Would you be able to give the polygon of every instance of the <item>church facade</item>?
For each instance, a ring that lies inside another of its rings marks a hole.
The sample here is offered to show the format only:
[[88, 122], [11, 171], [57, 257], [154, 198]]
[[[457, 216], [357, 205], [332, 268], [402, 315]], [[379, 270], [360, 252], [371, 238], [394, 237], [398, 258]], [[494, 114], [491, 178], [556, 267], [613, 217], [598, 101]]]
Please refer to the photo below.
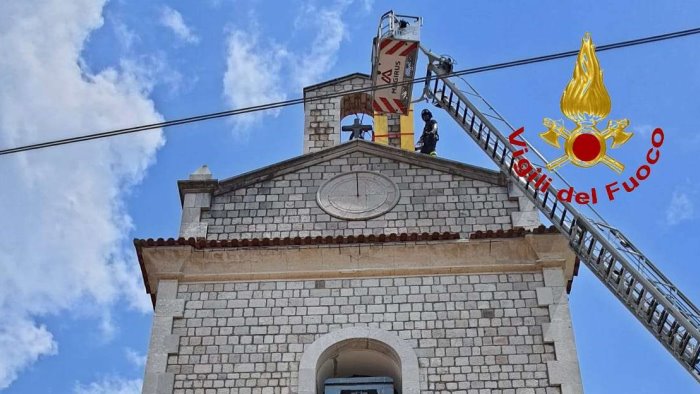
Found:
[[[346, 115], [363, 111], [371, 115], [366, 95], [354, 93], [305, 103], [304, 155], [228, 179], [216, 179], [205, 166], [178, 183], [183, 209], [179, 238], [134, 240], [147, 292], [151, 295], [155, 312], [142, 393], [284, 394], [357, 393], [581, 393], [582, 387], [567, 298], [578, 265], [564, 237], [539, 225], [537, 211], [497, 172], [401, 149], [401, 139], [390, 136], [382, 143], [359, 140], [340, 142], [340, 120]], [[307, 99], [367, 86], [370, 78], [359, 73], [304, 89]], [[388, 129], [400, 132], [403, 120], [387, 119]]]

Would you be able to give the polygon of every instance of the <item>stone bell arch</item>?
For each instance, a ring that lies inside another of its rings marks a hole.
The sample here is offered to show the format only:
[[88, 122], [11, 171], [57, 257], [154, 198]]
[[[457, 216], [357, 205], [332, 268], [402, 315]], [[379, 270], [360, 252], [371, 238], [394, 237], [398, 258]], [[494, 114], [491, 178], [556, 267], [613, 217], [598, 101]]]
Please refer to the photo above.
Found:
[[[374, 117], [375, 142], [386, 145], [398, 147], [408, 150], [413, 150], [413, 115], [412, 108], [408, 116], [401, 116], [397, 114], [381, 115], [375, 115], [371, 105], [371, 92], [353, 92], [360, 89], [369, 89], [373, 85], [368, 74], [354, 73], [304, 88], [304, 119], [305, 117], [303, 153], [311, 153], [335, 146], [341, 143], [341, 120], [348, 115], [357, 114], [365, 114]], [[336, 96], [320, 99], [315, 98], [328, 95]]]

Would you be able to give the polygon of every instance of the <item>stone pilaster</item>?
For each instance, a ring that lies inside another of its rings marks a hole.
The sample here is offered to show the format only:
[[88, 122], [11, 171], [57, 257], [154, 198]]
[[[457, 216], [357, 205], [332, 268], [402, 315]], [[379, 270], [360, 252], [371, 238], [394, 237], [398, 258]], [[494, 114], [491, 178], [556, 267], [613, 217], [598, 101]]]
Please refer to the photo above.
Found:
[[208, 223], [201, 220], [203, 211], [210, 209], [212, 197], [212, 193], [216, 187], [217, 181], [212, 179], [212, 175], [206, 165], [204, 165], [190, 175], [189, 180], [179, 182], [180, 193], [183, 207], [179, 236], [186, 238], [203, 238], [207, 236]]
[[547, 306], [549, 310], [550, 322], [542, 325], [543, 338], [546, 343], [553, 343], [555, 350], [555, 360], [547, 361], [547, 369], [550, 385], [560, 385], [562, 394], [576, 394], [583, 393], [583, 389], [568, 302], [568, 296], [566, 290], [566, 282], [562, 268], [547, 268], [543, 270], [544, 287], [536, 288], [537, 301], [539, 306]]
[[169, 354], [178, 354], [179, 342], [179, 336], [172, 334], [173, 318], [183, 318], [185, 302], [177, 297], [178, 280], [160, 280], [158, 288], [151, 336], [143, 386], [141, 394], [169, 394], [173, 392], [174, 384], [174, 374], [166, 371]]
[[508, 186], [508, 195], [510, 199], [518, 201], [519, 209], [516, 211], [511, 212], [511, 220], [513, 227], [521, 227], [527, 229], [533, 229], [541, 225], [539, 218], [539, 211], [534, 205], [523, 193], [519, 188], [509, 181]]

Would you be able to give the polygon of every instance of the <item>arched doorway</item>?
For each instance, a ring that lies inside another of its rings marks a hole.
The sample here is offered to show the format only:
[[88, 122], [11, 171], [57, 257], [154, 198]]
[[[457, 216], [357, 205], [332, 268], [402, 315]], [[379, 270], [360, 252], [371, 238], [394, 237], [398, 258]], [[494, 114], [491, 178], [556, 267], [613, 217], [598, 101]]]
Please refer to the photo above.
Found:
[[417, 356], [411, 347], [404, 341], [393, 333], [384, 330], [365, 327], [351, 327], [329, 333], [319, 338], [305, 350], [300, 363], [298, 394], [323, 394], [323, 384], [326, 379], [334, 377], [361, 376], [387, 376], [392, 378], [399, 393], [404, 394], [419, 394], [419, 370]]

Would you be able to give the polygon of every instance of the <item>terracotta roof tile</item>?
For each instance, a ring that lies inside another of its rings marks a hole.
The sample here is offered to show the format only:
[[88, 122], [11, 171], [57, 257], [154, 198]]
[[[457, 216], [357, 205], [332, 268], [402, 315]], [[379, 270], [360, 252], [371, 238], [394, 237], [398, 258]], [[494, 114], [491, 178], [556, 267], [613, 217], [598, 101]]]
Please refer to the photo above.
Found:
[[261, 247], [272, 246], [319, 245], [376, 243], [422, 241], [455, 240], [460, 238], [460, 234], [447, 232], [441, 233], [436, 232], [432, 233], [424, 233], [411, 233], [371, 235], [347, 236], [332, 236], [269, 238], [264, 238], [221, 240], [210, 240], [180, 237], [176, 239], [172, 238], [165, 239], [161, 238], [155, 239], [135, 239], [133, 244], [137, 247], [180, 246], [189, 245], [197, 249], [212, 248]]
[[[332, 236], [269, 238], [237, 239], [225, 240], [210, 240], [190, 238], [162, 238], [134, 239], [134, 245], [138, 247], [179, 246], [189, 245], [197, 249], [214, 248], [256, 247], [277, 246], [320, 245], [355, 244], [397, 242], [453, 240], [461, 239], [459, 233], [446, 232], [442, 233], [435, 232], [431, 233], [412, 233], [347, 236]], [[493, 231], [477, 231], [470, 234], [469, 239], [488, 239], [521, 237], [528, 233], [536, 234], [557, 233], [555, 226], [548, 227], [540, 226], [532, 230], [526, 230], [521, 228]]]
[[546, 227], [544, 225], [540, 225], [540, 226], [534, 229], [530, 230], [526, 230], [520, 227], [515, 228], [507, 230], [501, 230], [493, 231], [491, 230], [483, 232], [481, 231], [477, 231], [470, 234], [470, 239], [478, 239], [501, 238], [511, 238], [520, 237], [530, 233], [535, 234], [539, 234], [558, 233], [558, 230], [554, 226]]

